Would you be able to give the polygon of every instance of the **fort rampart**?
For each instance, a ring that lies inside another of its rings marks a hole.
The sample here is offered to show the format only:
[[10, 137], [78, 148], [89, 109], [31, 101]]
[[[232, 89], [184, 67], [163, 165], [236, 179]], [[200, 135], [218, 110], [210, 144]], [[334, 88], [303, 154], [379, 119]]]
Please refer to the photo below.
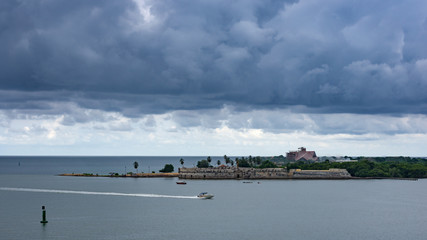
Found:
[[284, 168], [267, 168], [263, 169], [251, 168], [225, 167], [213, 167], [209, 168], [179, 168], [178, 176], [182, 179], [348, 179], [352, 176], [344, 169], [315, 170], [308, 170], [292, 169], [288, 170]]

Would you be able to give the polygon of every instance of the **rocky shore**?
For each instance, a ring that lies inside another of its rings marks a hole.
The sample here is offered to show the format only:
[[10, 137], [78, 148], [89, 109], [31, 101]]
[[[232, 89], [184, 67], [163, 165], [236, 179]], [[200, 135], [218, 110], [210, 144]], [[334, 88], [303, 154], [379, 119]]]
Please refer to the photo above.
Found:
[[310, 170], [292, 169], [288, 170], [284, 168], [267, 168], [263, 169], [253, 168], [224, 167], [217, 167], [213, 168], [179, 168], [179, 178], [186, 179], [350, 179], [352, 178], [348, 171], [344, 169], [314, 170]]

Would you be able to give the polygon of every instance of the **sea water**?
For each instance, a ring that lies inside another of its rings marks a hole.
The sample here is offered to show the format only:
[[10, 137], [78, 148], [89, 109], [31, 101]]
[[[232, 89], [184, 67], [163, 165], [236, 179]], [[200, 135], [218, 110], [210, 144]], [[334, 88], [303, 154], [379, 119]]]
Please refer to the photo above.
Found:
[[[399, 240], [403, 239], [424, 240], [427, 235], [427, 181], [423, 179], [418, 181], [398, 180], [258, 180], [205, 180], [186, 180], [187, 185], [176, 185], [177, 178], [136, 178], [70, 177], [56, 176], [60, 173], [83, 172], [100, 173], [134, 171], [132, 164], [137, 158], [141, 167], [140, 171], [157, 170], [169, 162], [178, 168], [180, 157], [50, 157], [0, 157], [0, 239], [206, 239], [376, 239]], [[202, 190], [216, 195], [212, 200], [202, 200], [195, 197]], [[46, 206], [48, 223], [44, 225], [40, 223], [42, 216], [41, 206]], [[191, 166], [203, 157], [185, 158], [184, 166]]]

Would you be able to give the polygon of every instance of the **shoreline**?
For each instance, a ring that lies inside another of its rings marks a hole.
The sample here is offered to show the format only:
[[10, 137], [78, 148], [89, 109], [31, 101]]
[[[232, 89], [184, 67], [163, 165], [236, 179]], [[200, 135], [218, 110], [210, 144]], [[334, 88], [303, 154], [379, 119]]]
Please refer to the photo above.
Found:
[[123, 178], [127, 177], [134, 178], [152, 178], [156, 177], [159, 178], [164, 177], [162, 178], [169, 177], [167, 178], [174, 177], [178, 177], [180, 173], [146, 173], [130, 174], [112, 175], [96, 174], [78, 173], [63, 173], [65, 174], [60, 174], [57, 176], [65, 176], [84, 177], [108, 177], [119, 178], [119, 177]]
[[[319, 178], [313, 177], [315, 178], [252, 178], [248, 179], [240, 178], [234, 178], [218, 179], [214, 178], [194, 179], [190, 179], [193, 180], [250, 180], [387, 180], [385, 179], [394, 180], [399, 180], [416, 181], [423, 178], [404, 178], [382, 177], [360, 177], [338, 178]], [[175, 178], [173, 177], [179, 178], [179, 173], [141, 173], [130, 175], [131, 174], [121, 175], [110, 175], [96, 174], [74, 173], [66, 173], [62, 174], [58, 174], [58, 176], [86, 177], [99, 177], [122, 178], [127, 178], [125, 177], [132, 178]], [[184, 180], [189, 180], [188, 178]]]

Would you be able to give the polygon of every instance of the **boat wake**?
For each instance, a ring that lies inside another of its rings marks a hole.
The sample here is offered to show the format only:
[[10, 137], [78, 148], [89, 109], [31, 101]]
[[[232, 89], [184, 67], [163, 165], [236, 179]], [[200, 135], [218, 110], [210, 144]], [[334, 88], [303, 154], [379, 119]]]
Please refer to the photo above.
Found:
[[93, 195], [119, 196], [139, 197], [158, 198], [165, 198], [186, 199], [198, 199], [198, 197], [196, 196], [178, 196], [172, 195], [150, 194], [140, 194], [134, 193], [136, 194], [109, 192], [98, 192], [82, 191], [62, 190], [44, 189], [22, 188], [16, 188], [0, 187], [0, 190], [5, 191], [12, 191], [31, 192], [52, 193], [72, 194]]

